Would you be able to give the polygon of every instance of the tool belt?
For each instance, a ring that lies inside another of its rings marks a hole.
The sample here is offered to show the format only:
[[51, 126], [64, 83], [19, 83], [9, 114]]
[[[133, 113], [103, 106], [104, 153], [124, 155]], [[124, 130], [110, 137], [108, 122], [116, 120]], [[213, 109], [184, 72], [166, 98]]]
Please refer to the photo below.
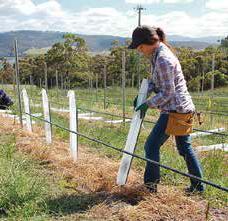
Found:
[[193, 124], [194, 112], [188, 113], [183, 113], [169, 112], [169, 114], [167, 126], [165, 132], [167, 135], [171, 135], [180, 136], [188, 135], [191, 133], [192, 133], [193, 128]]

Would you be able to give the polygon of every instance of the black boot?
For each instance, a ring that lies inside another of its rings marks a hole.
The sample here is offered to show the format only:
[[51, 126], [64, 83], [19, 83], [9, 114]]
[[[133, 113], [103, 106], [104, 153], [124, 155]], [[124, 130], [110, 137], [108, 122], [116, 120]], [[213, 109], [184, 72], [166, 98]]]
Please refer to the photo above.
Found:
[[185, 192], [187, 195], [194, 194], [202, 194], [203, 193], [205, 189], [203, 185], [201, 185], [198, 187], [190, 186], [186, 188], [185, 187]]
[[147, 183], [145, 184], [144, 184], [147, 190], [151, 193], [157, 193], [157, 184], [151, 183]]

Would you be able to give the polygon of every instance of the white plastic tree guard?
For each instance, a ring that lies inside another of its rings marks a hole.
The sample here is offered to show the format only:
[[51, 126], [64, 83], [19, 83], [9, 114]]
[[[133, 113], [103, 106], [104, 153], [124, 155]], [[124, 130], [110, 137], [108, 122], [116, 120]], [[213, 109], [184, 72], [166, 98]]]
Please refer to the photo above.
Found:
[[195, 138], [203, 136], [213, 135], [214, 134], [209, 132], [221, 132], [225, 131], [225, 128], [218, 128], [216, 129], [208, 130], [208, 132], [196, 132], [191, 134], [191, 138]]
[[24, 116], [26, 121], [25, 120], [27, 129], [29, 132], [32, 132], [32, 122], [30, 114], [31, 114], [30, 108], [30, 104], [28, 96], [26, 89], [24, 89], [22, 90], [22, 94], [24, 105], [24, 109], [25, 113], [28, 113], [24, 115], [26, 116]]
[[195, 148], [196, 150], [200, 152], [203, 151], [213, 151], [217, 150], [226, 151], [227, 153], [228, 149], [228, 144], [226, 143], [222, 143], [224, 144], [218, 144], [206, 146], [199, 146]]
[[[70, 90], [71, 91], [68, 91], [69, 103], [70, 121], [70, 130], [73, 131], [77, 132], [77, 111], [75, 95], [74, 91]], [[73, 133], [70, 133], [70, 147], [71, 155], [74, 161], [76, 161], [78, 158], [78, 139], [77, 134]]]
[[52, 130], [51, 125], [52, 124], [48, 123], [49, 122], [51, 122], [50, 111], [49, 103], [47, 94], [45, 89], [42, 89], [42, 98], [43, 106], [44, 118], [47, 122], [44, 123], [45, 131], [46, 140], [47, 144], [51, 144], [52, 142]]
[[[138, 137], [143, 120], [143, 119], [140, 118], [140, 111], [134, 112], [130, 127], [130, 128], [125, 146], [124, 150], [131, 153], [134, 153]], [[129, 155], [124, 153], [121, 162], [117, 176], [117, 183], [118, 185], [122, 185], [126, 184], [131, 165], [132, 160], [132, 156]], [[138, 96], [137, 105], [139, 105], [143, 103], [147, 97], [148, 85], [148, 81], [147, 79], [143, 79], [139, 92]]]

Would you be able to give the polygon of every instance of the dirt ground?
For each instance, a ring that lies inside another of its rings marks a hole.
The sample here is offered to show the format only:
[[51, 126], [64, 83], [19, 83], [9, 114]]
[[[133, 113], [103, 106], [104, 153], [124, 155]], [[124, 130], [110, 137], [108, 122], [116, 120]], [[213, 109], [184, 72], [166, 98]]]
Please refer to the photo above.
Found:
[[175, 220], [195, 220], [199, 221], [206, 220], [227, 220], [228, 215], [228, 211], [224, 209], [219, 209], [208, 207], [208, 202], [204, 199], [198, 196], [186, 196], [181, 189], [176, 188], [172, 186], [168, 186], [160, 185], [158, 193], [154, 194], [147, 192], [142, 185], [142, 174], [133, 169], [131, 170], [127, 185], [121, 188], [115, 184], [119, 162], [109, 158], [99, 153], [94, 149], [84, 145], [79, 145], [79, 159], [75, 162], [72, 161], [69, 151], [69, 144], [61, 140], [54, 139], [52, 145], [46, 145], [43, 133], [43, 129], [36, 126], [33, 127], [33, 134], [21, 129], [18, 123], [15, 123], [13, 119], [5, 118], [0, 115], [1, 126], [0, 133], [13, 133], [16, 137], [16, 146], [18, 150], [40, 161], [42, 165], [49, 164], [50, 175], [56, 173], [66, 178], [66, 187], [73, 190], [72, 196], [80, 196], [80, 199], [89, 200], [93, 202], [88, 210], [84, 211], [83, 215], [75, 213], [68, 214], [66, 219], [63, 217], [58, 219], [65, 220], [114, 220], [129, 221], [152, 220], [156, 221]]

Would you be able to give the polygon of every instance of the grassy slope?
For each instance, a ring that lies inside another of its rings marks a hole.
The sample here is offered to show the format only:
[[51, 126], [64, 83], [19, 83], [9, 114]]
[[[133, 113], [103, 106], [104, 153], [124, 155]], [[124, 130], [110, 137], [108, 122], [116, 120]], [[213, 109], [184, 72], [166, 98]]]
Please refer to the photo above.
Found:
[[[0, 138], [0, 219], [15, 220], [37, 220], [42, 221], [51, 220], [55, 220], [62, 217], [66, 220], [78, 220], [80, 217], [84, 220], [91, 220], [89, 216], [82, 214], [85, 212], [92, 206], [99, 202], [104, 197], [94, 194], [82, 194], [73, 187], [77, 187], [77, 183], [69, 181], [70, 177], [67, 177], [66, 171], [62, 172], [48, 157], [48, 147], [38, 143], [35, 144], [25, 137], [29, 134], [23, 134], [9, 126], [10, 121], [6, 121], [8, 125], [4, 126], [0, 129], [1, 133], [5, 132]], [[39, 148], [37, 153], [32, 153], [38, 150], [35, 148]], [[39, 139], [36, 135], [34, 139]], [[75, 214], [71, 219], [71, 214]], [[17, 128], [17, 126], [12, 126]]]
[[133, 169], [130, 175], [127, 188], [117, 188], [115, 185], [115, 178], [119, 163], [114, 159], [107, 158], [102, 152], [98, 152], [85, 146], [80, 146], [80, 158], [78, 162], [73, 163], [69, 157], [68, 144], [60, 140], [55, 140], [52, 146], [46, 146], [43, 142], [42, 129], [35, 127], [35, 133], [31, 134], [21, 131], [18, 125], [13, 125], [12, 121], [1, 119], [3, 126], [0, 130], [5, 133], [1, 138], [0, 143], [0, 167], [1, 173], [0, 177], [1, 185], [0, 190], [5, 193], [0, 200], [2, 218], [6, 217], [3, 212], [7, 212], [9, 220], [132, 220], [159, 220], [163, 219], [168, 220], [183, 220], [183, 216], [190, 220], [204, 220], [206, 215], [214, 221], [218, 217], [225, 221], [226, 214], [225, 210], [218, 210], [211, 205], [207, 214], [207, 202], [199, 197], [187, 197], [180, 191], [174, 187], [162, 185], [157, 195], [150, 194], [144, 190], [136, 188], [141, 177]]
[[[81, 133], [85, 133], [91, 136], [112, 144], [118, 147], [123, 148], [128, 131], [128, 126], [124, 127], [120, 125], [109, 125], [99, 122], [80, 121], [79, 129]], [[224, 186], [228, 186], [228, 178], [223, 175], [228, 173], [227, 169], [227, 155], [221, 152], [210, 152], [212, 153], [201, 154], [201, 160], [204, 168], [205, 178]], [[184, 162], [178, 155], [174, 148], [171, 140], [162, 148], [161, 155], [161, 161], [165, 164], [181, 170], [186, 171]], [[227, 204], [227, 198], [225, 193], [218, 191], [213, 188], [209, 187], [205, 194], [205, 199], [209, 200], [214, 204]], [[173, 173], [162, 170], [163, 178], [162, 183], [164, 184], [182, 186], [187, 184], [187, 179]], [[101, 153], [113, 159], [120, 159], [120, 155], [115, 152], [94, 143], [91, 143], [84, 139], [80, 139], [80, 143], [89, 145]], [[215, 116], [211, 117], [207, 116], [206, 121], [202, 128], [206, 129], [224, 126], [227, 118]], [[227, 142], [228, 141], [217, 136], [207, 136], [207, 137], [195, 139], [193, 143], [194, 146], [221, 143]], [[143, 156], [143, 144], [153, 125], [145, 124], [146, 129], [143, 129], [139, 139], [139, 144], [140, 148], [138, 148], [137, 153]], [[79, 105], [82, 106], [103, 111], [101, 106], [102, 102], [98, 104], [79, 100]], [[54, 121], [66, 126], [68, 126], [66, 115], [53, 114], [52, 115]], [[68, 139], [68, 134], [58, 129], [54, 129], [55, 135], [64, 139]], [[133, 167], [142, 172], [145, 163], [143, 163], [135, 159]], [[110, 105], [105, 111], [112, 113], [117, 113], [121, 114], [121, 110], [112, 105]], [[215, 93], [221, 95], [226, 95], [228, 89], [220, 89]], [[85, 91], [77, 91], [77, 94], [80, 94], [80, 98], [85, 95]], [[218, 104], [223, 104], [226, 99], [216, 98], [220, 103]], [[130, 116], [132, 112], [132, 108], [130, 106], [127, 110]], [[40, 112], [42, 109], [33, 108], [33, 112]], [[53, 96], [54, 101], [58, 102], [61, 100]], [[64, 106], [67, 107], [67, 99], [65, 99]], [[90, 93], [90, 96], [86, 96], [87, 98], [91, 99], [92, 93]], [[131, 97], [127, 102], [130, 104], [132, 99]], [[117, 99], [113, 95], [110, 99]], [[155, 114], [152, 110], [150, 114]], [[103, 94], [101, 90], [99, 94]], [[54, 106], [58, 106], [56, 103]], [[212, 107], [216, 109], [216, 106]]]

